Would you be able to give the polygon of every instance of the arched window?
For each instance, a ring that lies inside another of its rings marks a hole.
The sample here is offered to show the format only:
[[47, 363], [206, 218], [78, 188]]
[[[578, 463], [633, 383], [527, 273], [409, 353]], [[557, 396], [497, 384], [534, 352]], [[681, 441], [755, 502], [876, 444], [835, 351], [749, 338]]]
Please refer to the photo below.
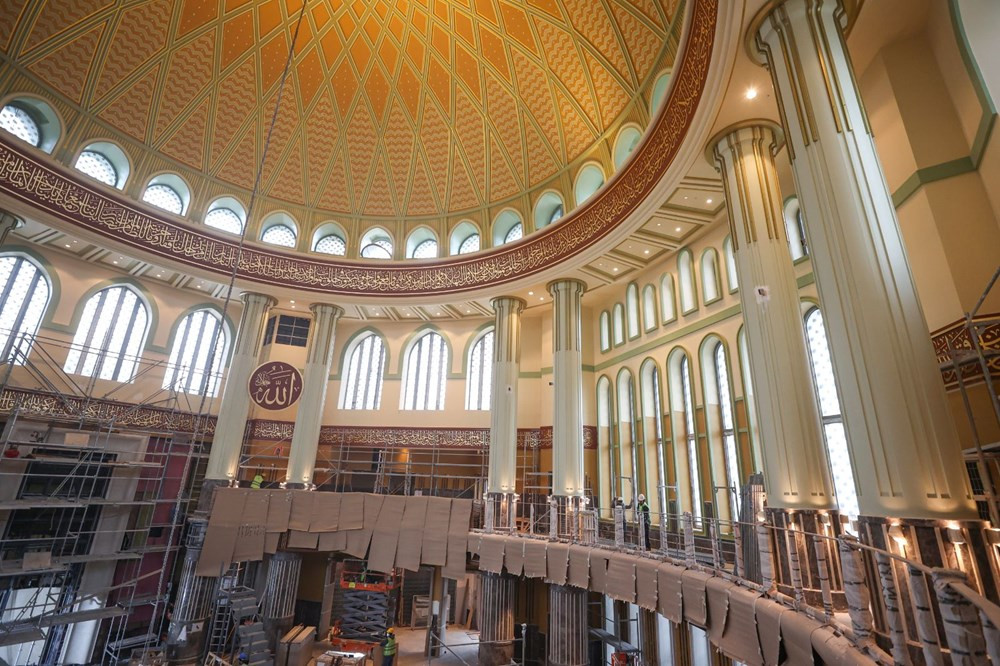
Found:
[[377, 227], [368, 231], [361, 239], [361, 255], [364, 258], [377, 259], [391, 259], [393, 254], [393, 244], [388, 233]]
[[345, 410], [379, 410], [386, 355], [382, 339], [374, 333], [369, 333], [353, 343], [346, 368], [342, 378], [339, 408]]
[[784, 222], [789, 249], [794, 262], [809, 255], [808, 245], [805, 233], [805, 226], [800, 204], [796, 197], [792, 197], [786, 203], [784, 209]]
[[703, 294], [703, 300], [705, 304], [713, 303], [721, 298], [721, 292], [719, 278], [718, 253], [714, 248], [709, 248], [702, 254], [701, 261], [702, 282]]
[[466, 237], [459, 246], [457, 254], [465, 254], [479, 251], [480, 247], [480, 237], [477, 232]]
[[493, 242], [494, 246], [498, 246], [513, 242], [522, 238], [524, 233], [522, 221], [519, 215], [515, 211], [507, 209], [501, 212], [495, 219], [493, 225]]
[[601, 312], [599, 320], [600, 332], [600, 339], [601, 351], [604, 352], [608, 351], [611, 347], [611, 324], [609, 311], [605, 311]]
[[178, 215], [182, 214], [183, 204], [181, 196], [171, 185], [162, 184], [153, 184], [147, 187], [143, 194], [143, 201], [159, 208]]
[[621, 130], [616, 140], [614, 150], [614, 165], [616, 169], [620, 169], [639, 143], [641, 136], [640, 130], [634, 126], [628, 126]]
[[504, 237], [504, 244], [510, 243], [519, 240], [523, 237], [523, 224], [517, 221], [507, 232]]
[[228, 347], [229, 336], [220, 314], [212, 309], [204, 308], [186, 315], [181, 321], [176, 332], [162, 386], [181, 392], [197, 395], [217, 396], [223, 364]]
[[596, 193], [605, 182], [605, 177], [601, 168], [595, 164], [588, 164], [582, 168], [577, 175], [574, 191], [574, 197], [576, 205], [581, 205]]
[[343, 238], [335, 234], [328, 234], [318, 239], [312, 249], [316, 252], [339, 256], [344, 256], [346, 253], [346, 243]]
[[296, 246], [297, 238], [295, 231], [290, 227], [284, 224], [275, 224], [266, 228], [261, 236], [261, 241], [273, 245], [292, 248]]
[[759, 434], [749, 354], [746, 331], [744, 327], [740, 327], [737, 338], [745, 408], [749, 425], [751, 448], [753, 455], [753, 462], [752, 469], [757, 470], [760, 461], [759, 444]]
[[840, 512], [849, 516], [857, 517], [859, 509], [852, 464], [838, 395], [836, 382], [822, 314], [818, 308], [813, 308], [806, 315], [806, 331], [811, 367], [823, 424], [824, 435]]
[[668, 273], [661, 276], [660, 289], [660, 299], [662, 320], [664, 324], [672, 322], [676, 319], [676, 307], [674, 283], [673, 275]]
[[409, 348], [404, 365], [403, 380], [403, 393], [401, 401], [401, 410], [442, 410], [444, 407], [446, 380], [448, 365], [448, 351], [444, 338], [436, 332], [430, 331], [420, 336]]
[[638, 337], [640, 333], [640, 312], [638, 287], [634, 282], [628, 285], [626, 292], [626, 302], [627, 326], [628, 336], [630, 340]]
[[692, 512], [696, 520], [696, 524], [700, 527], [702, 514], [702, 499], [700, 481], [700, 470], [697, 439], [696, 435], [691, 376], [688, 358], [685, 354], [680, 360], [680, 373], [684, 418], [686, 449], [687, 449], [691, 488]]
[[204, 220], [206, 225], [226, 232], [239, 235], [243, 230], [243, 221], [239, 215], [233, 210], [227, 207], [220, 207], [209, 211]]
[[742, 484], [737, 449], [735, 423], [729, 376], [728, 360], [725, 347], [720, 340], [715, 346], [713, 357], [715, 392], [719, 407], [721, 432], [726, 465], [727, 481], [730, 487], [730, 498], [734, 517], [739, 515], [739, 505], [740, 489]]
[[728, 283], [730, 294], [735, 292], [739, 289], [737, 269], [732, 240], [731, 236], [727, 236], [723, 243], [723, 250], [725, 262]]
[[645, 486], [650, 504], [656, 512], [662, 511], [665, 505], [665, 495], [660, 490], [660, 486], [667, 483], [663, 444], [664, 440], [663, 430], [661, 384], [659, 369], [654, 359], [646, 359], [640, 368], [641, 401], [643, 448], [645, 464]]
[[426, 239], [418, 244], [414, 249], [412, 254], [412, 258], [418, 259], [433, 258], [437, 257], [438, 251], [438, 245], [436, 240], [432, 239]]
[[542, 194], [537, 201], [535, 205], [534, 220], [536, 229], [541, 229], [561, 219], [564, 213], [564, 208], [563, 201], [560, 195], [555, 192], [549, 191]]
[[642, 305], [643, 313], [643, 322], [645, 332], [649, 332], [655, 329], [658, 325], [656, 303], [656, 290], [653, 285], [649, 284], [643, 288], [643, 301]]
[[0, 128], [33, 146], [40, 146], [41, 134], [38, 124], [27, 110], [18, 105], [12, 104], [6, 104], [0, 111]]
[[623, 306], [620, 303], [614, 305], [612, 311], [613, 329], [613, 344], [617, 346], [625, 343], [624, 310]]
[[64, 368], [67, 373], [123, 382], [130, 382], [133, 378], [146, 337], [148, 325], [147, 307], [136, 291], [127, 286], [111, 286], [101, 290], [89, 298], [84, 307]]
[[678, 267], [681, 313], [688, 314], [698, 308], [697, 304], [693, 260], [690, 251], [685, 249], [679, 254], [677, 262]]
[[650, 107], [652, 116], [656, 116], [665, 101], [666, 93], [670, 79], [670, 72], [663, 72], [655, 81], [651, 95]]
[[492, 376], [494, 344], [494, 329], [490, 328], [478, 338], [472, 347], [469, 357], [467, 376], [466, 409], [473, 410], [489, 410], [491, 406]]
[[618, 419], [614, 425], [617, 431], [617, 438], [612, 443], [613, 448], [617, 442], [618, 475], [629, 479], [629, 483], [622, 483], [617, 491], [627, 504], [635, 501], [635, 496], [640, 492], [645, 492], [643, 481], [644, 464], [636, 452], [636, 432], [634, 382], [631, 372], [626, 368], [619, 372], [617, 379], [616, 404]]
[[611, 394], [611, 383], [607, 376], [601, 376], [597, 383], [597, 410], [598, 444], [599, 502], [604, 517], [610, 517], [612, 497], [617, 495], [617, 482], [616, 475], [617, 465], [612, 454], [612, 443], [611, 428], [613, 408]]
[[0, 257], [0, 349], [2, 353], [1, 360], [8, 360], [15, 351], [13, 362], [20, 365], [31, 348], [33, 338], [37, 331], [44, 313], [47, 307], [50, 294], [50, 283], [44, 271], [31, 261], [22, 256], [9, 254]]
[[99, 181], [111, 186], [115, 186], [118, 180], [118, 173], [111, 161], [102, 153], [95, 150], [84, 150], [79, 155], [74, 165], [75, 169]]

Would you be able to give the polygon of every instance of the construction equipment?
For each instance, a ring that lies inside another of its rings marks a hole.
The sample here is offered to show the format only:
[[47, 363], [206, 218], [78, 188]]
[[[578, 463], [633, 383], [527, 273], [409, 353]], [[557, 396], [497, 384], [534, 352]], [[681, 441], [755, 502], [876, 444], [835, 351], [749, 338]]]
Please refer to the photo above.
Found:
[[368, 570], [366, 560], [347, 560], [343, 563], [339, 576], [339, 586], [333, 614], [339, 621], [337, 635], [331, 635], [331, 644], [335, 650], [347, 652], [368, 652], [382, 642], [388, 628], [395, 624], [397, 601], [401, 579], [396, 571], [387, 574]]

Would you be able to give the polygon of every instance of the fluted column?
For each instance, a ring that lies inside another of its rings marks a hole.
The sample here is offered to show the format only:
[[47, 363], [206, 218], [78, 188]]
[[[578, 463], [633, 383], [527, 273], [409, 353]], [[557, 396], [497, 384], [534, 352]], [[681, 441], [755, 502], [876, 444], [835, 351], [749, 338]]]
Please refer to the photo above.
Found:
[[4, 244], [10, 232], [22, 226], [23, 226], [23, 221], [19, 218], [6, 212], [7, 211], [0, 210], [0, 247]]
[[497, 666], [510, 664], [514, 655], [514, 622], [513, 609], [516, 577], [506, 574], [500, 574], [481, 571], [479, 575], [480, 588], [478, 597], [477, 620], [480, 631], [478, 654], [479, 664], [486, 666]]
[[750, 51], [770, 69], [784, 125], [792, 166], [810, 245], [813, 269], [820, 295], [837, 378], [862, 515], [920, 518], [971, 518], [976, 515], [967, 487], [960, 448], [887, 184], [883, 175], [841, 31], [842, 5], [832, 0], [791, 0], [766, 7], [754, 20], [749, 33]]
[[767, 121], [753, 121], [722, 130], [709, 144], [710, 157], [721, 171], [729, 216], [753, 382], [769, 507], [788, 509], [828, 509], [836, 507], [818, 406], [814, 394], [798, 290], [782, 219], [781, 198], [773, 156], [781, 144], [781, 129]]
[[303, 378], [303, 388], [297, 408], [286, 476], [286, 486], [294, 488], [312, 488], [313, 478], [330, 368], [333, 356], [336, 325], [344, 311], [339, 306], [316, 302], [309, 307], [313, 315], [312, 332], [307, 354]]
[[547, 646], [547, 661], [550, 666], [584, 666], [589, 663], [588, 644], [589, 632], [587, 606], [587, 590], [569, 586], [549, 584], [549, 604]]
[[516, 465], [518, 382], [521, 347], [521, 313], [527, 305], [522, 299], [511, 297], [499, 297], [492, 300], [495, 316], [491, 396], [491, 421], [488, 478], [488, 493], [514, 493], [516, 485]]
[[[250, 406], [250, 398], [247, 386], [250, 377], [257, 364], [261, 346], [261, 338], [269, 310], [277, 303], [271, 296], [245, 291], [242, 296], [244, 307], [220, 407], [205, 476], [206, 484], [235, 480]], [[207, 493], [209, 502], [212, 493]]]
[[581, 497], [584, 493], [583, 423], [583, 386], [581, 330], [581, 301], [587, 285], [578, 280], [567, 279], [550, 282], [547, 287], [553, 298], [553, 384], [554, 399], [553, 422], [553, 465], [552, 494], [563, 497]]
[[264, 590], [261, 596], [261, 607], [260, 612], [268, 640], [272, 649], [276, 648], [280, 639], [293, 625], [302, 561], [302, 554], [293, 552], [279, 551], [269, 558]]

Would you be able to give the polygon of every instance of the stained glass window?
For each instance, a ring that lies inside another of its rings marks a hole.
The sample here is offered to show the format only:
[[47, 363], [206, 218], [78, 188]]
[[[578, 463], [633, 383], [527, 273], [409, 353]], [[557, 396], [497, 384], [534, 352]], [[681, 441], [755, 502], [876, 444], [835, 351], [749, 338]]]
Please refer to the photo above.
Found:
[[480, 249], [480, 238], [479, 234], [471, 234], [464, 239], [459, 247], [458, 254], [463, 254], [475, 252]]
[[220, 382], [222, 367], [228, 345], [228, 333], [219, 314], [212, 309], [202, 309], [188, 314], [182, 319], [175, 336], [162, 386], [186, 393], [213, 396], [217, 395]]
[[261, 236], [261, 240], [266, 243], [283, 247], [295, 247], [296, 243], [296, 234], [289, 226], [282, 224], [276, 224], [267, 228]]
[[212, 210], [207, 214], [204, 221], [206, 225], [220, 230], [239, 235], [243, 232], [243, 222], [240, 216], [230, 208], [220, 207]]
[[329, 234], [319, 239], [316, 243], [313, 249], [317, 252], [340, 256], [346, 255], [346, 244], [343, 238], [335, 234]]
[[401, 410], [440, 410], [444, 408], [446, 377], [448, 362], [448, 351], [443, 337], [435, 332], [427, 332], [412, 344], [408, 352], [404, 367], [403, 380], [404, 388], [401, 403]]
[[385, 351], [382, 339], [373, 333], [369, 333], [355, 343], [350, 355], [341, 385], [340, 408], [347, 410], [379, 410], [385, 360]]
[[36, 333], [48, 303], [50, 292], [50, 286], [47, 277], [35, 264], [21, 256], [7, 255], [0, 257], [0, 348], [3, 359], [9, 359], [16, 349], [13, 360], [15, 364], [21, 364], [31, 348], [33, 337]]
[[810, 361], [822, 419], [827, 451], [840, 511], [848, 516], [857, 517], [859, 508], [851, 460], [846, 437], [836, 383], [822, 313], [818, 308], [814, 308], [806, 315], [806, 328]]
[[168, 185], [162, 184], [154, 184], [147, 187], [142, 197], [143, 201], [159, 208], [178, 215], [182, 214], [183, 208], [183, 202], [178, 192], [173, 188]]
[[123, 382], [132, 381], [146, 337], [148, 321], [148, 315], [146, 306], [136, 292], [127, 286], [114, 286], [103, 289], [92, 296], [85, 304], [64, 368], [67, 373]]
[[12, 134], [22, 140], [34, 146], [38, 146], [41, 140], [41, 136], [38, 125], [27, 111], [17, 106], [9, 104], [0, 109], [0, 128]]
[[116, 186], [118, 178], [118, 174], [116, 169], [107, 157], [101, 153], [95, 151], [83, 150], [77, 159], [74, 167], [79, 171], [99, 181], [111, 186]]
[[467, 375], [466, 409], [473, 410], [489, 410], [491, 405], [492, 376], [494, 345], [494, 330], [490, 329], [478, 339], [471, 350]]

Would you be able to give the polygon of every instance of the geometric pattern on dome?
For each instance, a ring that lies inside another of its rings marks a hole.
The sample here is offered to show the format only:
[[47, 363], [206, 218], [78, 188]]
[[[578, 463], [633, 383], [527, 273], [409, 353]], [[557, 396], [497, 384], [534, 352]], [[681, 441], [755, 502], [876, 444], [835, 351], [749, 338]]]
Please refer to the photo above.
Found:
[[[517, 196], [558, 173], [612, 130], [617, 119], [648, 91], [661, 68], [672, 65], [668, 37], [680, 0], [467, 0], [463, 1], [311, 0], [302, 23], [286, 89], [263, 171], [262, 195], [350, 216], [428, 216], [475, 210]], [[32, 12], [22, 12], [1, 48], [13, 61], [93, 115], [178, 161], [238, 187], [251, 188], [274, 107], [279, 82], [301, 4], [295, 0], [240, 1], [164, 0], [130, 3], [123, 0], [37, 0]]]

